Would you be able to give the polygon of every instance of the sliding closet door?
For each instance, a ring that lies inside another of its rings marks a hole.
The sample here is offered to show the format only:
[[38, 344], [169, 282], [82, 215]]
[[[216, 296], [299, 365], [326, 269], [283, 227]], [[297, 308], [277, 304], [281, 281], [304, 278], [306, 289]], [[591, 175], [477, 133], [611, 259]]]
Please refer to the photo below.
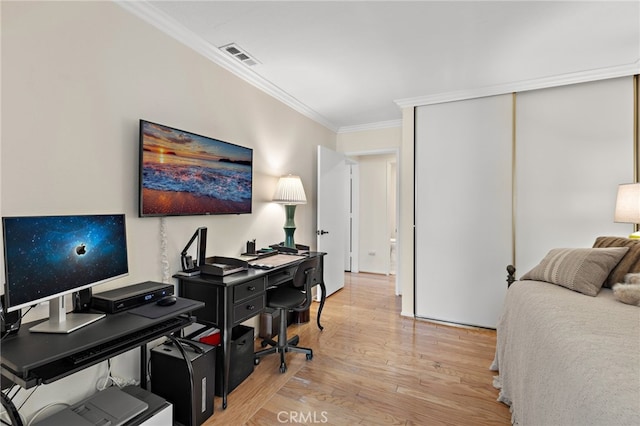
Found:
[[512, 196], [512, 94], [418, 107], [416, 111], [415, 133], [415, 209], [415, 312], [417, 317], [477, 326], [495, 327], [506, 291], [505, 266], [512, 262]]
[[516, 96], [516, 275], [520, 276], [537, 264], [549, 249], [557, 247], [590, 247], [598, 235], [627, 236], [632, 230], [631, 225], [613, 223], [613, 214], [618, 183], [633, 182], [633, 77], [628, 77], [520, 93]]

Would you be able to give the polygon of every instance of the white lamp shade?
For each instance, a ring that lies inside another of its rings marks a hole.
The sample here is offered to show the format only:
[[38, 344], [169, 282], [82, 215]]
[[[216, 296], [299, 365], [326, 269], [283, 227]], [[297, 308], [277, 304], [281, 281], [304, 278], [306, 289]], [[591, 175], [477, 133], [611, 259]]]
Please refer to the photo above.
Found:
[[623, 184], [619, 185], [618, 189], [614, 219], [615, 222], [640, 224], [640, 183], [634, 183], [630, 184]]
[[288, 175], [280, 178], [272, 201], [288, 205], [305, 204], [307, 203], [305, 192], [300, 177], [292, 175]]

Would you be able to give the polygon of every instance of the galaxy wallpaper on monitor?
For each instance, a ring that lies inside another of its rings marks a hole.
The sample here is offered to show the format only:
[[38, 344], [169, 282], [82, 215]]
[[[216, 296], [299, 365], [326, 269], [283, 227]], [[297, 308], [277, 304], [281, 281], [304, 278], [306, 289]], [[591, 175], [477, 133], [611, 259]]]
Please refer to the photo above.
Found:
[[124, 215], [83, 215], [75, 216], [5, 217], [3, 221], [6, 279], [5, 293], [10, 307], [47, 298], [54, 295], [67, 293], [75, 289], [111, 279], [128, 273], [128, 265], [125, 220]]
[[252, 149], [142, 120], [140, 124], [140, 174], [140, 216], [190, 215], [213, 214], [230, 214], [251, 213], [252, 205]]

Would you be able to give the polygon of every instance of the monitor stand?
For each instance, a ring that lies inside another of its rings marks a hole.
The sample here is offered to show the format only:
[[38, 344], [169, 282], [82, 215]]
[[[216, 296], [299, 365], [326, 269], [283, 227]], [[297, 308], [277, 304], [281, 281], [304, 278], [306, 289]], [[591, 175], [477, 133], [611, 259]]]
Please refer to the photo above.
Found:
[[65, 304], [65, 296], [61, 296], [49, 301], [49, 320], [38, 324], [28, 329], [30, 332], [39, 333], [56, 333], [67, 334], [107, 316], [103, 313], [66, 313]]

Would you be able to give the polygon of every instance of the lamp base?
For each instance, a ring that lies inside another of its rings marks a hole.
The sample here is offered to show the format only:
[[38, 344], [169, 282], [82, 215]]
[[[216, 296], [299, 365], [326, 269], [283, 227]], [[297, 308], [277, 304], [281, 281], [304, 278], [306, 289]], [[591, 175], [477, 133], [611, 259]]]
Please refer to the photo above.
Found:
[[628, 238], [633, 239], [640, 239], [640, 231], [636, 231], [638, 232], [635, 232], [631, 234], [630, 234]]
[[294, 235], [296, 228], [294, 220], [296, 205], [285, 205], [286, 220], [283, 228], [285, 233], [285, 237], [284, 246], [290, 248], [295, 248]]

